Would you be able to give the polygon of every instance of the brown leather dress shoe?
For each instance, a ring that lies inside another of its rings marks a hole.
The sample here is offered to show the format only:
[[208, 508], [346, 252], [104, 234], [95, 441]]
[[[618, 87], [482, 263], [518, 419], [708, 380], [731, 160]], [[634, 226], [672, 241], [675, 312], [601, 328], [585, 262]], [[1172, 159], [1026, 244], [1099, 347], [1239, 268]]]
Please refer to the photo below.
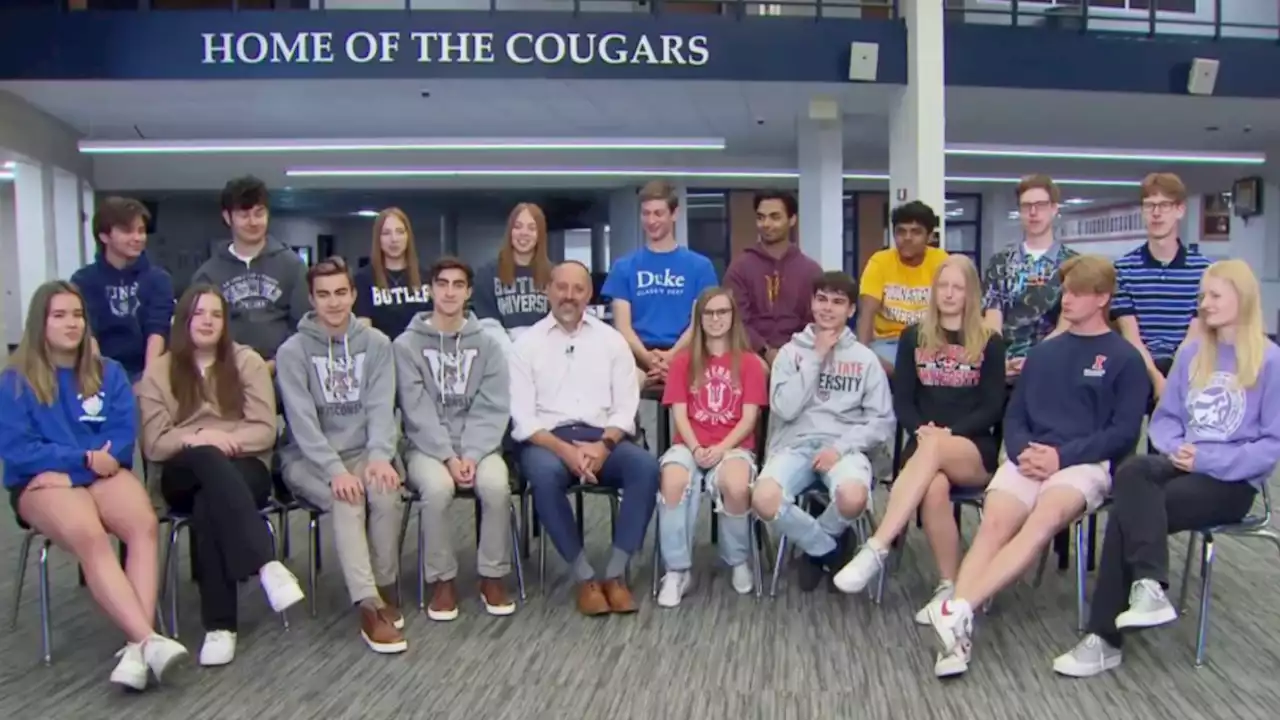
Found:
[[405, 620], [399, 605], [399, 592], [396, 586], [392, 585], [378, 588], [379, 595], [384, 604], [382, 611], [383, 615], [391, 622], [396, 629], [401, 630], [404, 628]]
[[430, 603], [427, 609], [427, 614], [430, 619], [436, 621], [450, 621], [456, 619], [458, 615], [458, 609], [457, 598], [454, 580], [450, 579], [437, 581], [434, 586]]
[[491, 615], [498, 616], [508, 616], [514, 613], [517, 605], [509, 598], [502, 579], [482, 577], [479, 582], [479, 591], [486, 611]]
[[604, 581], [602, 588], [611, 612], [621, 614], [627, 614], [637, 612], [637, 607], [632, 594], [628, 588], [620, 579], [615, 578]]
[[407, 648], [407, 643], [403, 635], [384, 614], [385, 608], [376, 608], [363, 603], [360, 607], [361, 625], [361, 637], [374, 652], [385, 654], [403, 653]]
[[577, 605], [579, 611], [583, 614], [589, 616], [600, 616], [609, 614], [612, 610], [610, 605], [599, 583], [593, 580], [581, 583], [578, 588]]

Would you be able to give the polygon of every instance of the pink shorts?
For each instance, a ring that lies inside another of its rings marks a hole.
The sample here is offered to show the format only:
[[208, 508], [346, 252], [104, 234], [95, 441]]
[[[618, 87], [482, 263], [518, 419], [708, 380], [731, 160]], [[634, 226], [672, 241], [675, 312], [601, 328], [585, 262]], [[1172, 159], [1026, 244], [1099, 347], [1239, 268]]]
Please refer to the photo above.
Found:
[[1100, 507], [1110, 491], [1111, 483], [1110, 462], [1074, 465], [1060, 470], [1043, 482], [1022, 476], [1015, 462], [1006, 462], [1000, 466], [988, 486], [987, 491], [999, 490], [1007, 493], [1018, 499], [1029, 509], [1034, 507], [1039, 496], [1050, 488], [1057, 487], [1071, 488], [1082, 495], [1086, 503], [1086, 512], [1091, 512]]

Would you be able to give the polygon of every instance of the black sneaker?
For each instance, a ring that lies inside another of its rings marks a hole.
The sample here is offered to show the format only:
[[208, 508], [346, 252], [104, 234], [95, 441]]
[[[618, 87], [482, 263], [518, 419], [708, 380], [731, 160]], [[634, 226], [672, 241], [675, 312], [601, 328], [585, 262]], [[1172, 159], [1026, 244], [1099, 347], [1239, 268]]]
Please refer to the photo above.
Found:
[[834, 538], [836, 545], [834, 550], [822, 556], [816, 556], [805, 555], [803, 563], [800, 568], [798, 581], [801, 590], [805, 592], [812, 592], [821, 584], [824, 577], [831, 578], [843, 565], [842, 561], [846, 553], [843, 533], [841, 536]]

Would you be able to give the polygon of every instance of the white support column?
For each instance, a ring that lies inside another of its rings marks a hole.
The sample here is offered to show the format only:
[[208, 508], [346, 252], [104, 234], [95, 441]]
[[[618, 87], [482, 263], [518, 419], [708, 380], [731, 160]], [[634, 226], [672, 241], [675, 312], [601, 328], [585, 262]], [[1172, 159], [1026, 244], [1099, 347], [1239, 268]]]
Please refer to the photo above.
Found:
[[86, 181], [81, 181], [81, 193], [80, 210], [83, 223], [82, 240], [84, 258], [86, 263], [93, 259], [96, 255], [97, 245], [97, 239], [92, 227], [93, 217], [96, 210], [96, 194], [91, 184]]
[[843, 243], [843, 142], [842, 123], [837, 112], [834, 119], [814, 120], [805, 117], [798, 122], [799, 212], [799, 243], [802, 251], [828, 270], [839, 270], [844, 268]]
[[[890, 114], [890, 206], [895, 207], [905, 202], [918, 199], [928, 204], [943, 218], [945, 207], [945, 95], [944, 72], [944, 11], [939, 0], [900, 0], [899, 7], [907, 22], [908, 54], [908, 84], [900, 90]], [[946, 236], [939, 227], [941, 238]]]
[[[46, 184], [47, 170], [41, 166], [18, 162], [15, 175], [16, 255], [17, 281], [13, 288], [17, 296], [17, 337], [21, 337], [21, 328], [25, 320], [31, 296], [38, 286], [53, 277], [53, 268], [50, 262], [50, 227], [47, 221], [49, 213], [47, 206]], [[14, 337], [14, 332], [10, 329], [10, 338]]]
[[641, 242], [640, 209], [637, 188], [629, 186], [614, 191], [609, 198], [609, 241], [611, 262], [615, 262], [638, 248]]
[[82, 197], [79, 177], [60, 169], [54, 169], [53, 174], [53, 220], [55, 247], [56, 277], [67, 279], [84, 264], [82, 236], [83, 229], [80, 210]]
[[689, 247], [688, 226], [688, 194], [686, 186], [682, 185], [677, 185], [676, 192], [679, 206], [675, 219], [675, 225], [674, 232], [676, 241], [678, 245], [685, 247]]
[[20, 312], [19, 287], [19, 274], [17, 263], [12, 260], [17, 257], [16, 188], [13, 182], [0, 182], [0, 256], [9, 260], [0, 264], [0, 286], [3, 290], [3, 312], [0, 312], [0, 323], [3, 327], [3, 331], [0, 335], [4, 340], [0, 344], [0, 355], [7, 359], [7, 347], [12, 344], [16, 344], [20, 338], [22, 323]]

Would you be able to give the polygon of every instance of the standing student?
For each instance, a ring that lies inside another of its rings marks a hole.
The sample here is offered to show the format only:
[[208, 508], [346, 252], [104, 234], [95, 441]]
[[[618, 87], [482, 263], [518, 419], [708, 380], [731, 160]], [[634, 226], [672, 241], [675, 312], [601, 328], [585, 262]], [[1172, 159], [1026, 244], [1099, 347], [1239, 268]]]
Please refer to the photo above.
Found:
[[138, 391], [142, 422], [141, 441], [146, 459], [162, 464], [160, 489], [171, 510], [191, 516], [192, 538], [198, 548], [201, 615], [206, 634], [199, 656], [201, 666], [227, 665], [234, 659], [237, 639], [237, 583], [257, 574], [271, 608], [278, 613], [304, 599], [296, 577], [275, 558], [275, 545], [261, 512], [272, 492], [270, 462], [277, 435], [275, 394], [265, 362], [251, 348], [233, 343], [225, 327], [226, 303], [214, 287], [202, 284], [189, 287], [177, 305], [172, 348], [148, 369]]
[[675, 188], [663, 181], [651, 181], [639, 191], [641, 223], [645, 236], [644, 246], [615, 262], [603, 286], [602, 294], [612, 300], [613, 324], [626, 340], [640, 370], [645, 373], [645, 386], [665, 383], [673, 355], [687, 345], [690, 338], [690, 315], [696, 299], [703, 290], [718, 284], [714, 267], [708, 258], [676, 243], [674, 230], [679, 201]]
[[414, 236], [408, 216], [400, 208], [391, 207], [380, 212], [373, 223], [373, 237], [369, 264], [357, 270], [354, 276], [356, 295], [354, 312], [360, 320], [392, 339], [402, 333], [416, 314], [431, 309], [429, 285], [423, 282], [423, 274], [418, 263]]
[[657, 600], [661, 607], [675, 607], [691, 586], [692, 545], [703, 487], [714, 496], [714, 510], [723, 514], [720, 529], [720, 556], [732, 570], [732, 585], [739, 594], [749, 593], [754, 587], [754, 572], [750, 564], [749, 514], [751, 485], [755, 477], [755, 433], [761, 407], [768, 403], [766, 374], [749, 344], [732, 292], [722, 288], [704, 289], [695, 305], [692, 343], [673, 358], [662, 402], [673, 409], [680, 442], [672, 446], [660, 459], [661, 481], [658, 525], [660, 550], [667, 569]]
[[390, 339], [354, 320], [354, 290], [350, 273], [342, 258], [329, 258], [312, 267], [306, 278], [314, 308], [299, 324], [298, 333], [281, 345], [278, 382], [291, 438], [282, 452], [284, 480], [293, 493], [314, 507], [331, 512], [338, 558], [352, 603], [359, 608], [362, 640], [376, 653], [400, 653], [408, 648], [401, 630], [405, 621], [396, 602], [403, 499], [400, 476], [391, 464], [396, 454], [395, 367]]
[[541, 207], [532, 203], [518, 203], [510, 213], [502, 246], [495, 260], [475, 269], [475, 291], [471, 300], [475, 314], [482, 324], [495, 323], [514, 341], [523, 332], [548, 314], [546, 289], [550, 276], [551, 264], [548, 258], [546, 219]]
[[958, 573], [953, 597], [928, 606], [928, 618], [942, 646], [935, 663], [935, 674], [941, 677], [966, 673], [970, 659], [973, 610], [1013, 581], [1042, 553], [1049, 540], [1082, 513], [1098, 509], [1111, 488], [1110, 468], [1132, 452], [1140, 433], [1149, 388], [1138, 352], [1108, 326], [1109, 303], [1116, 290], [1115, 270], [1108, 258], [1083, 254], [1062, 265], [1062, 312], [1069, 330], [1036, 346], [1028, 356], [1005, 416], [1003, 430], [1009, 460], [999, 467], [985, 495], [981, 524]]
[[[878, 528], [850, 562], [834, 577], [835, 587], [849, 594], [863, 590], [882, 570], [892, 543], [906, 528], [918, 507], [926, 536], [934, 555], [940, 578], [932, 602], [950, 597], [959, 568], [960, 539], [950, 496], [951, 487], [982, 487], [996, 469], [999, 444], [995, 431], [1003, 413], [1006, 395], [1004, 345], [1000, 335], [983, 326], [977, 267], [964, 255], [949, 256], [939, 269], [933, 285], [929, 308], [920, 324], [908, 327], [901, 336], [892, 384], [893, 403], [898, 423], [910, 439], [903, 451], [904, 464], [890, 492], [888, 506]], [[927, 623], [927, 610], [917, 613], [917, 622]]]
[[1059, 316], [1061, 285], [1058, 271], [1063, 262], [1079, 254], [1055, 239], [1054, 224], [1061, 202], [1061, 191], [1049, 176], [1036, 174], [1023, 177], [1016, 189], [1019, 219], [1023, 232], [1023, 240], [996, 253], [989, 263], [985, 274], [983, 301], [986, 326], [1003, 335], [1006, 351], [1006, 376], [1011, 381], [1017, 377], [1031, 348], [1046, 338], [1057, 327], [1065, 327]]
[[[110, 677], [111, 682], [139, 691], [146, 689], [149, 671], [160, 681], [189, 657], [182, 645], [154, 632], [158, 589], [157, 554], [157, 519], [146, 491], [130, 470], [137, 428], [135, 401], [122, 365], [93, 351], [82, 296], [70, 282], [52, 281], [39, 286], [32, 297], [21, 341], [0, 378], [0, 456], [4, 469], [3, 480], [18, 518], [76, 558], [95, 601], [128, 640]], [[123, 570], [107, 535], [115, 535], [130, 548]]]
[[150, 263], [145, 251], [150, 213], [140, 201], [112, 196], [96, 207], [92, 223], [97, 245], [96, 261], [77, 270], [70, 279], [84, 296], [89, 325], [103, 355], [120, 363], [132, 382], [137, 382], [146, 368], [164, 352], [172, 319], [174, 299], [171, 277], [165, 270]]
[[1175, 354], [1185, 339], [1197, 337], [1199, 325], [1197, 310], [1200, 281], [1211, 261], [1183, 244], [1179, 237], [1179, 225], [1185, 214], [1187, 191], [1179, 177], [1171, 173], [1152, 173], [1143, 180], [1141, 188], [1142, 215], [1147, 231], [1147, 241], [1115, 262], [1119, 290], [1111, 308], [1119, 330], [1142, 354], [1153, 389], [1153, 398], [1160, 397]]
[[899, 336], [906, 327], [920, 322], [927, 308], [934, 276], [947, 255], [945, 251], [929, 244], [941, 223], [934, 209], [917, 199], [895, 208], [890, 217], [894, 246], [874, 253], [864, 268], [859, 290], [857, 328], [856, 334], [859, 342], [875, 351], [887, 373], [892, 374]]
[[812, 320], [810, 305], [813, 284], [824, 272], [817, 262], [802, 253], [792, 238], [797, 221], [797, 202], [791, 193], [778, 190], [768, 190], [755, 193], [756, 225], [759, 239], [757, 244], [745, 250], [729, 265], [723, 284], [732, 291], [752, 348], [771, 365], [779, 349]]
[[250, 347], [266, 360], [270, 371], [275, 372], [275, 357], [282, 343], [296, 331], [299, 322], [309, 308], [306, 266], [293, 250], [268, 234], [269, 213], [267, 188], [262, 181], [251, 175], [228, 181], [221, 194], [222, 219], [231, 231], [232, 241], [226, 245], [215, 247], [213, 254], [193, 275], [192, 283], [208, 283], [217, 286], [230, 307], [229, 325], [234, 341]]
[[1177, 354], [1165, 391], [1153, 414], [1148, 432], [1158, 454], [1136, 455], [1125, 462], [1116, 473], [1112, 503], [1088, 621], [1088, 634], [1071, 650], [1053, 661], [1057, 673], [1078, 677], [1091, 676], [1121, 665], [1122, 631], [1152, 627], [1174, 621], [1178, 612], [1164, 593], [1168, 585], [1168, 536], [1179, 532], [1240, 522], [1280, 461], [1280, 349], [1265, 335], [1259, 284], [1249, 266], [1239, 259], [1214, 262], [1202, 278], [1199, 308], [1203, 331]]
[[[895, 427], [888, 379], [872, 351], [858, 342], [846, 325], [853, 313], [856, 284], [846, 273], [825, 272], [815, 284], [812, 297], [813, 322], [780, 350], [771, 370], [771, 415], [768, 456], [751, 496], [755, 514], [786, 536], [805, 553], [799, 584], [804, 591], [815, 590], [824, 575], [838, 570], [846, 561], [843, 539], [849, 524], [870, 507], [873, 476], [867, 453], [891, 439]], [[815, 483], [823, 483], [832, 501], [817, 519], [796, 505], [798, 497]]]
[[458, 568], [447, 511], [458, 488], [472, 490], [481, 502], [478, 555], [479, 595], [489, 615], [506, 616], [516, 611], [503, 583], [510, 570], [511, 551], [509, 517], [511, 489], [508, 469], [500, 451], [510, 416], [509, 378], [506, 351], [465, 308], [472, 293], [473, 274], [469, 266], [454, 257], [438, 259], [429, 272], [435, 304], [434, 311], [417, 316], [394, 344], [398, 395], [409, 446], [406, 456], [408, 482], [419, 492], [424, 503], [419, 525], [426, 550], [424, 561], [425, 581], [435, 585], [427, 612], [429, 619], [448, 622], [459, 615], [455, 584]]

